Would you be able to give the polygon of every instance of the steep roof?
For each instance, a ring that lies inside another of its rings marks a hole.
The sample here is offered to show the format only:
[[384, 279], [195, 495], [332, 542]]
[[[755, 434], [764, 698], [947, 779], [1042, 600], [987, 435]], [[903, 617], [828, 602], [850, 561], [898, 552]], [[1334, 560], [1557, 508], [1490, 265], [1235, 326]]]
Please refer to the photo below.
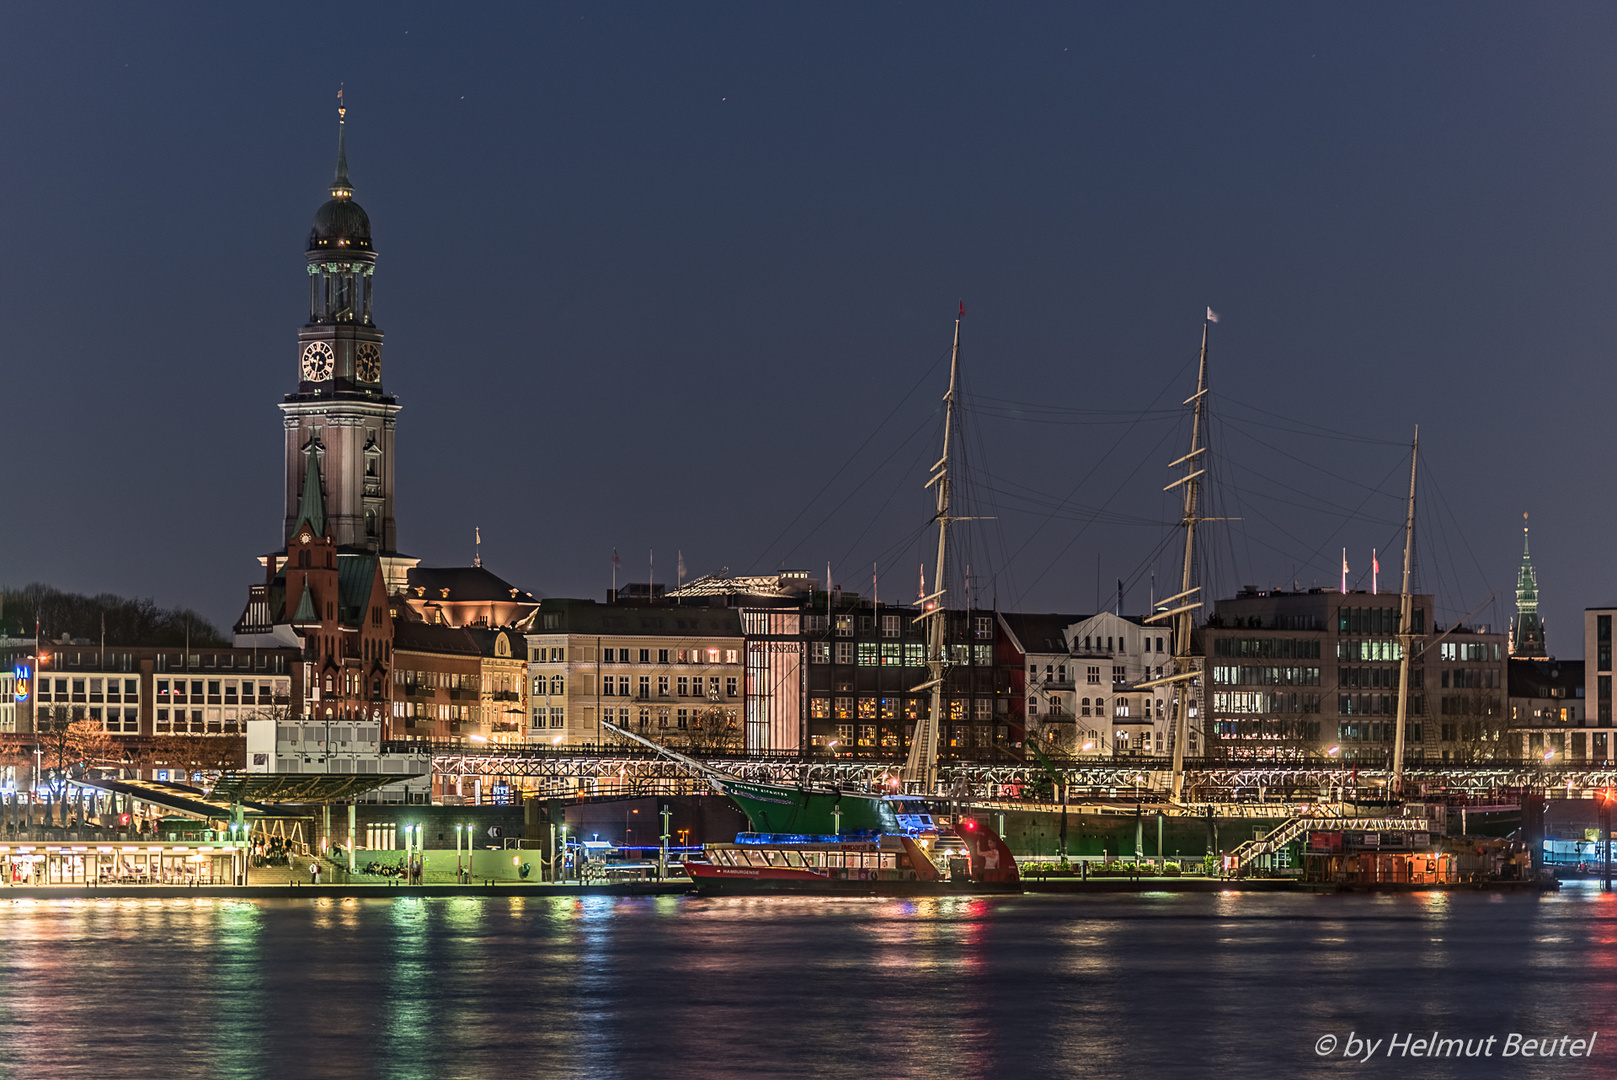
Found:
[[1067, 628], [1084, 620], [1090, 616], [1053, 613], [1007, 613], [1002, 612], [1000, 616], [1004, 624], [1016, 638], [1024, 653], [1065, 653], [1069, 650], [1064, 632]]
[[307, 573], [303, 577], [303, 585], [300, 601], [296, 611], [291, 621], [294, 626], [318, 625], [322, 621], [316, 612], [312, 602], [312, 591], [308, 588]]
[[[434, 568], [417, 566], [408, 571], [407, 590], [412, 598], [416, 597], [418, 589], [423, 590], [419, 598], [432, 601], [469, 602], [514, 601], [532, 603], [539, 602], [532, 594], [516, 588], [482, 566]], [[441, 594], [444, 589], [448, 590], [448, 596]]]
[[360, 626], [367, 617], [379, 563], [378, 557], [371, 554], [349, 554], [343, 553], [338, 555], [339, 601], [339, 622], [349, 626]]
[[393, 651], [479, 656], [483, 653], [481, 646], [468, 630], [449, 626], [396, 620], [394, 624]]
[[519, 660], [527, 660], [527, 645], [525, 636], [520, 632], [478, 627], [472, 627], [464, 630], [478, 646], [483, 656], [492, 658], [496, 656], [497, 643], [500, 637], [504, 636], [508, 644], [510, 652], [510, 659]]
[[307, 453], [308, 460], [303, 490], [301, 496], [297, 522], [293, 531], [295, 536], [299, 525], [307, 523], [310, 527], [312, 534], [317, 537], [326, 536], [324, 504], [318, 460], [318, 455], [314, 447], [310, 446]]

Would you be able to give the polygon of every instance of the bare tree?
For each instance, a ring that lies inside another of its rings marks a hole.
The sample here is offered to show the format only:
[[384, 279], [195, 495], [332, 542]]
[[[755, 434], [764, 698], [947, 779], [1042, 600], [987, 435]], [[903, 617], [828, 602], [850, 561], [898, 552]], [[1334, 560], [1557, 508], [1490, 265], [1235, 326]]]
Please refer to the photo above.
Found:
[[1440, 731], [1453, 760], [1462, 763], [1480, 763], [1512, 759], [1518, 756], [1513, 740], [1506, 738], [1508, 722], [1499, 691], [1485, 688], [1450, 690], [1440, 695]]
[[740, 751], [744, 743], [740, 726], [737, 721], [735, 709], [715, 704], [711, 704], [694, 712], [688, 729], [677, 734], [677, 741], [684, 749], [700, 753], [715, 754]]

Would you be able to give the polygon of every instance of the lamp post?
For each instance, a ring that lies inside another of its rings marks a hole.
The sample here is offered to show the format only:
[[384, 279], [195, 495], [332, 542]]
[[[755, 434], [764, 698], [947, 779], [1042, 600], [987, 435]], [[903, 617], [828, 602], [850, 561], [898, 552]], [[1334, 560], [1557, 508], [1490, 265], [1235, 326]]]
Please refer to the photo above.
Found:
[[457, 884], [462, 883], [461, 839], [462, 835], [463, 825], [458, 824], [454, 826], [456, 843], [457, 869]]

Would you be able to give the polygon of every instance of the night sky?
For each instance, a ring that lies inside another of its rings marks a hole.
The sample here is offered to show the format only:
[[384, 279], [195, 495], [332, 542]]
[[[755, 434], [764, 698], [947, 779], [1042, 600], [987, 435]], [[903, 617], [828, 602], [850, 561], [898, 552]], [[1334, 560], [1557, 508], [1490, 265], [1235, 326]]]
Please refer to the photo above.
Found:
[[1336, 585], [1342, 546], [1363, 588], [1374, 546], [1395, 590], [1410, 433], [1423, 434], [1418, 583], [1439, 593], [1439, 618], [1506, 622], [1528, 511], [1553, 653], [1581, 655], [1581, 608], [1617, 597], [1608, 420], [1617, 282], [1617, 11], [1602, 5], [801, 5], [197, 5], [189, 7], [17, 5], [0, 19], [0, 206], [9, 512], [0, 516], [0, 582], [147, 596], [231, 623], [281, 535], [281, 395], [296, 388], [296, 329], [307, 319], [304, 241], [332, 178], [338, 83], [347, 87], [350, 175], [374, 228], [387, 390], [399, 396], [399, 546], [433, 565], [470, 563], [476, 526], [487, 566], [541, 595], [603, 595], [617, 548], [625, 578], [673, 580], [676, 551], [692, 574], [801, 568], [865, 591], [876, 562], [884, 600], [915, 596], [946, 365], [957, 302], [964, 298], [965, 506], [983, 517], [961, 536], [975, 601], [1009, 609], [1090, 611], [1126, 578], [1126, 612], [1178, 589], [1169, 461], [1183, 453], [1204, 308], [1213, 306], [1213, 513], [1243, 519], [1212, 527], [1205, 571], [1214, 588]]

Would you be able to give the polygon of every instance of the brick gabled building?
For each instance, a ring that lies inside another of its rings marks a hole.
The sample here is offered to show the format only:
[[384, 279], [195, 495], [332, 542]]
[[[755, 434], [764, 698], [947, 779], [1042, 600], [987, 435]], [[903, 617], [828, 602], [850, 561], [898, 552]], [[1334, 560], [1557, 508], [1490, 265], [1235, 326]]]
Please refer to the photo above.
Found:
[[311, 452], [296, 525], [283, 552], [266, 557], [266, 583], [252, 587], [247, 607], [234, 629], [237, 647], [297, 647], [301, 652], [303, 699], [294, 705], [298, 717], [325, 720], [373, 720], [386, 727], [389, 719], [393, 626], [380, 558], [376, 554], [339, 549], [330, 533], [325, 513], [317, 455]]

